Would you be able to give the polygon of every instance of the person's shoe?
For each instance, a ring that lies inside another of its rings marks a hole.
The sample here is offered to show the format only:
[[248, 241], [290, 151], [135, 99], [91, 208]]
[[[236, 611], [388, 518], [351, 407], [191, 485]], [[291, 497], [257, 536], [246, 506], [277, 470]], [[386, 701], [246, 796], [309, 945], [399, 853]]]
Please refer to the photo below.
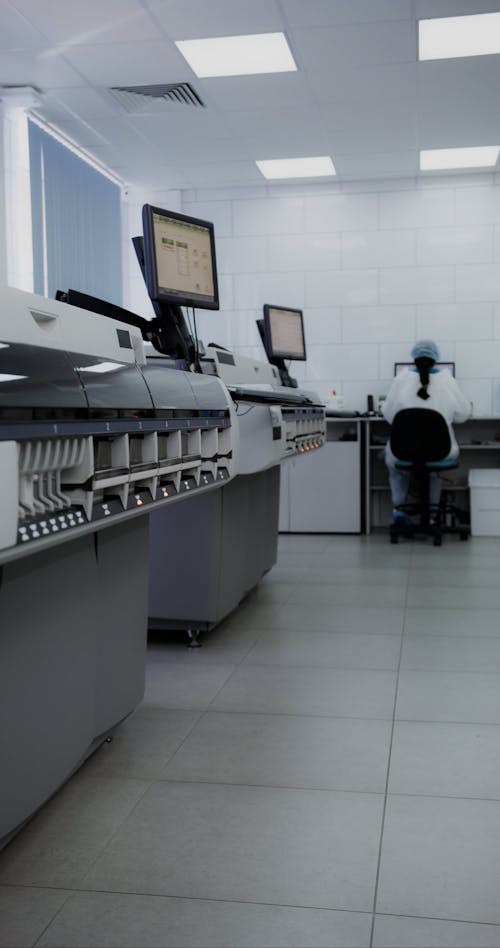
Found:
[[407, 513], [394, 507], [393, 512], [393, 522], [398, 525], [410, 528], [415, 527], [415, 522]]

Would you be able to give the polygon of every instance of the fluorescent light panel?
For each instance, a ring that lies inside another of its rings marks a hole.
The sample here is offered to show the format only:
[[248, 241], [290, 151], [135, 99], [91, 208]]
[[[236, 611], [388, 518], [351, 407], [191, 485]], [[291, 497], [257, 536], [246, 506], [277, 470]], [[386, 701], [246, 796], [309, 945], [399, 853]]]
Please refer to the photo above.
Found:
[[298, 70], [283, 32], [278, 32], [177, 41], [175, 44], [195, 73], [200, 78], [243, 75], [293, 71]]
[[499, 154], [500, 146], [481, 146], [475, 147], [424, 150], [420, 151], [420, 170], [429, 170], [489, 167], [495, 165]]
[[419, 20], [419, 60], [432, 60], [496, 54], [500, 52], [500, 12], [491, 13]]
[[257, 160], [256, 163], [263, 176], [269, 179], [277, 179], [311, 177], [321, 177], [332, 176], [336, 174], [332, 159], [328, 156], [315, 157], [263, 160]]

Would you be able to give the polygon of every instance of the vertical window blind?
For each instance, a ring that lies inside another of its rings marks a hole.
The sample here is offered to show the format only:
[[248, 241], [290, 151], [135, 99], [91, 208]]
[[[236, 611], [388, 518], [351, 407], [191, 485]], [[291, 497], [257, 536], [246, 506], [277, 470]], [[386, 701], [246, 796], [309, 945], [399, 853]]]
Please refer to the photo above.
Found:
[[122, 259], [121, 194], [119, 186], [82, 159], [35, 123], [29, 120], [29, 140], [34, 272], [34, 292], [53, 298], [58, 290], [74, 289], [122, 305]]

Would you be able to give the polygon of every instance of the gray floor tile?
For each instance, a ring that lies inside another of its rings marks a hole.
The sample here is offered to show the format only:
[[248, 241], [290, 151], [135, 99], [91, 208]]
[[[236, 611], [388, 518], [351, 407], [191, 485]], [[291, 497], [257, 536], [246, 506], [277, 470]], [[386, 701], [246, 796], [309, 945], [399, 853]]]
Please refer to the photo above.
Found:
[[326, 534], [287, 534], [281, 533], [278, 539], [278, 547], [279, 557], [284, 552], [291, 551], [295, 553], [309, 552], [320, 553], [328, 546], [330, 537]]
[[388, 543], [384, 547], [375, 549], [366, 548], [361, 545], [350, 548], [345, 546], [337, 549], [328, 549], [321, 554], [308, 553], [308, 562], [304, 564], [309, 568], [352, 568], [405, 569], [409, 568], [412, 562], [411, 547], [400, 546], [396, 549]]
[[384, 829], [376, 911], [393, 915], [419, 916], [499, 924], [500, 920], [500, 902], [498, 895], [500, 836], [500, 802], [442, 798], [393, 796], [388, 799]]
[[370, 586], [393, 586], [397, 588], [406, 586], [409, 573], [408, 568], [382, 568], [367, 566], [352, 566], [342, 567], [335, 564], [328, 567], [309, 567], [304, 569], [302, 577], [296, 581], [314, 586], [324, 584]]
[[434, 586], [455, 587], [498, 587], [499, 579], [498, 568], [493, 560], [488, 567], [478, 566], [473, 562], [466, 566], [458, 566], [454, 568], [441, 568], [437, 570], [429, 568], [415, 569], [410, 570], [410, 586], [423, 586], [430, 587]]
[[105, 742], [86, 762], [83, 767], [83, 773], [97, 777], [134, 777], [150, 781], [160, 775], [164, 766], [185, 738], [199, 717], [199, 712], [149, 707], [141, 707], [114, 731], [111, 742]]
[[41, 889], [33, 887], [0, 886], [0, 948], [27, 948], [34, 945], [37, 940], [62, 906], [69, 896], [69, 892], [55, 889]]
[[376, 915], [373, 948], [500, 948], [500, 926], [449, 921], [432, 919]]
[[290, 598], [293, 592], [293, 585], [289, 582], [279, 582], [276, 578], [273, 583], [261, 583], [254, 589], [250, 593], [244, 600], [244, 604], [253, 605], [266, 605], [277, 603], [286, 603]]
[[481, 636], [500, 635], [500, 612], [496, 609], [482, 609], [475, 611], [469, 609], [453, 608], [406, 608], [405, 634], [416, 634]]
[[347, 909], [369, 911], [372, 905], [383, 797], [379, 795], [342, 793], [331, 791], [273, 789], [163, 782], [153, 785], [86, 877], [84, 886], [89, 889], [242, 901], [307, 907]]
[[371, 915], [339, 911], [215, 901], [101, 893], [77, 893], [72, 897], [38, 944], [47, 948], [107, 948], [118, 945], [122, 948], [196, 948], [207, 948], [323, 948], [327, 945], [333, 948], [369, 948]]
[[103, 848], [129, 814], [148, 787], [148, 782], [139, 780], [86, 777], [79, 772], [47, 803], [24, 829], [0, 854], [0, 883], [20, 885], [34, 885], [67, 888], [76, 887]]
[[221, 631], [246, 629], [249, 630], [265, 630], [269, 628], [273, 628], [273, 621], [280, 608], [284, 608], [279, 603], [269, 602], [263, 603], [255, 602], [249, 597], [221, 623], [220, 627]]
[[371, 607], [403, 608], [405, 604], [406, 594], [406, 582], [402, 585], [361, 585], [349, 584], [339, 585], [328, 582], [322, 585], [318, 584], [311, 585], [303, 584], [295, 586], [288, 601], [289, 604], [320, 604], [357, 605]]
[[[426, 547], [431, 555], [427, 556], [425, 551], [411, 557], [411, 569], [413, 573], [445, 570], [450, 573], [471, 571], [476, 572], [482, 569], [488, 572], [495, 569], [499, 555], [498, 551], [482, 553], [472, 551], [461, 546], [452, 546], [445, 539], [443, 547], [437, 549]], [[451, 579], [450, 585], [455, 585], [455, 579]]]
[[185, 663], [195, 667], [206, 664], [231, 665], [239, 664], [258, 637], [259, 633], [250, 629], [235, 629], [225, 622], [223, 626], [218, 626], [206, 632], [201, 633], [199, 640], [203, 648], [189, 648], [189, 641], [186, 631], [180, 632], [154, 633], [154, 637], [149, 637], [147, 657], [148, 664], [173, 663]]
[[479, 610], [500, 610], [500, 588], [470, 586], [468, 585], [460, 587], [439, 585], [441, 586], [427, 586], [410, 586], [408, 590], [407, 604], [409, 608], [444, 608]]
[[347, 668], [382, 669], [396, 670], [398, 666], [401, 638], [395, 635], [324, 632], [292, 632], [285, 630], [274, 630], [262, 634], [248, 653], [243, 664], [293, 665]]
[[208, 706], [222, 686], [228, 679], [234, 670], [234, 666], [195, 662], [196, 658], [192, 663], [158, 663], [152, 662], [146, 666], [146, 686], [143, 707], [149, 706], [190, 710], [203, 710]]
[[482, 637], [416, 635], [404, 636], [401, 665], [402, 669], [425, 670], [495, 672], [500, 673], [500, 636]]
[[265, 575], [261, 581], [262, 587], [276, 582], [281, 583], [287, 583], [291, 584], [303, 581], [303, 577], [307, 570], [305, 566], [281, 565], [281, 560]]
[[231, 714], [207, 712], [163, 771], [164, 779], [233, 783], [253, 785], [331, 789], [384, 793], [391, 728], [391, 722], [291, 715], [287, 716], [243, 713]]
[[401, 720], [500, 724], [500, 675], [480, 673], [400, 671], [399, 681], [396, 718]]
[[471, 797], [500, 800], [500, 725], [482, 725], [396, 722], [393, 739], [390, 772], [389, 789], [390, 793], [421, 794], [440, 796]]
[[240, 666], [214, 702], [210, 710], [297, 714], [304, 714], [383, 719], [392, 718], [396, 675], [388, 671], [345, 670], [326, 668], [299, 668], [276, 666]]
[[289, 604], [279, 607], [269, 628], [309, 631], [325, 631], [394, 634], [400, 634], [403, 628], [404, 612], [402, 608], [388, 608], [351, 605], [325, 604], [317, 604], [312, 601], [309, 605]]

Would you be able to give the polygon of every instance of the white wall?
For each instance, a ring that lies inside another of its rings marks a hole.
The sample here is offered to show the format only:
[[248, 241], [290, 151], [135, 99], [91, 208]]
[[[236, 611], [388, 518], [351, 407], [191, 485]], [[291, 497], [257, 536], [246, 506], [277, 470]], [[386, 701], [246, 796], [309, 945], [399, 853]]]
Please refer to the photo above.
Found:
[[0, 286], [6, 284], [7, 280], [7, 244], [6, 239], [7, 235], [6, 222], [6, 209], [5, 205], [6, 189], [5, 154], [5, 150], [4, 141], [5, 140], [3, 115], [0, 109]]
[[498, 411], [495, 395], [500, 372], [500, 185], [494, 175], [467, 174], [406, 181], [339, 185], [276, 186], [248, 189], [183, 192], [183, 211], [214, 221], [222, 310], [217, 313], [198, 311], [198, 332], [205, 343], [212, 339], [249, 355], [264, 356], [255, 324], [265, 302], [304, 308], [308, 363], [292, 363], [292, 374], [325, 397], [334, 389], [345, 396], [348, 407], [365, 411], [367, 393], [385, 394], [392, 378], [394, 361], [408, 360], [413, 340], [429, 335], [439, 343], [443, 360], [457, 362], [457, 377], [478, 416]]

